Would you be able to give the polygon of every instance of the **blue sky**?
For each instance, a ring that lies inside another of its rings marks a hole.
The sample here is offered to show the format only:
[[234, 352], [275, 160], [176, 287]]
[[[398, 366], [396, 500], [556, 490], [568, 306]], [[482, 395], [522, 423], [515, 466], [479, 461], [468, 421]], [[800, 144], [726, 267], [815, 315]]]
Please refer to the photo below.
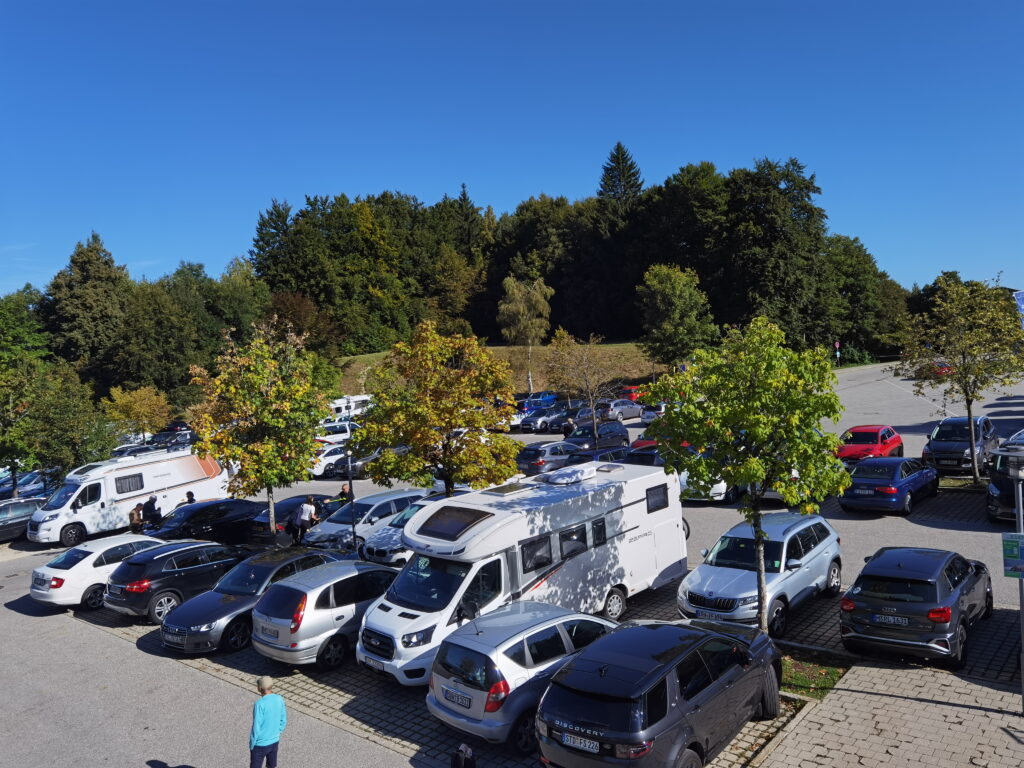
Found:
[[258, 215], [274, 197], [301, 204], [305, 194], [369, 194], [393, 188], [432, 203], [464, 182], [475, 201], [505, 212], [539, 192], [577, 199], [594, 193], [606, 154], [617, 140], [629, 147], [648, 182], [660, 182], [684, 164], [708, 160], [723, 170], [751, 166], [756, 158], [797, 158], [816, 174], [833, 232], [860, 237], [884, 269], [904, 285], [929, 282], [944, 268], [1024, 289], [1020, 228], [1023, 209], [1021, 3], [883, 2], [486, 2], [129, 2], [8, 3], [0, 30], [0, 294], [30, 282], [42, 287], [65, 264], [75, 244], [95, 230], [135, 278], [157, 278], [185, 260], [202, 262], [213, 275], [249, 247]]

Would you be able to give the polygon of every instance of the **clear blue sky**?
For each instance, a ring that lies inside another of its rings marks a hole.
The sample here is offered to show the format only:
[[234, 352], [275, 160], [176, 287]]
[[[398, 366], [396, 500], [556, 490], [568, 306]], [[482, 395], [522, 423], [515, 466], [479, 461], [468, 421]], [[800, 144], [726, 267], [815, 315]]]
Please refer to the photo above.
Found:
[[42, 287], [65, 264], [75, 244], [95, 230], [135, 278], [157, 278], [184, 260], [203, 262], [212, 275], [248, 249], [259, 212], [275, 197], [301, 204], [305, 194], [365, 195], [393, 188], [432, 203], [466, 183], [473, 200], [504, 212], [539, 192], [577, 199], [594, 193], [607, 152], [620, 139], [635, 156], [647, 182], [660, 182], [684, 164], [708, 160], [723, 170], [751, 166], [756, 158], [799, 158], [817, 178], [833, 232], [860, 237], [884, 269], [902, 284], [926, 283], [946, 268], [1024, 288], [1022, 114], [1023, 3], [1017, 2], [591, 2], [346, 2], [97, 2], [6, 3], [0, 28], [0, 294], [30, 282]]

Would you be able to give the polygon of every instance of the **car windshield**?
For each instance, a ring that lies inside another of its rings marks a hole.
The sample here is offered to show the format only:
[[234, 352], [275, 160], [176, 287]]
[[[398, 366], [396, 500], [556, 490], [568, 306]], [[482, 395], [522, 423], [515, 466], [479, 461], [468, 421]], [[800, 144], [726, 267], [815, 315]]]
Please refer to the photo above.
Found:
[[[346, 503], [331, 514], [327, 519], [328, 522], [342, 524], [350, 524], [361, 521], [370, 511], [375, 505], [359, 501]], [[356, 517], [353, 521], [353, 513]]]
[[194, 511], [193, 505], [187, 505], [174, 510], [161, 517], [161, 525], [178, 525], [188, 520]]
[[[756, 551], [754, 539], [741, 537], [723, 536], [718, 541], [707, 556], [705, 562], [710, 566], [756, 571]], [[782, 543], [777, 541], [764, 541], [764, 549], [765, 571], [771, 573], [779, 573], [781, 565]]]
[[927, 603], [934, 603], [937, 599], [937, 592], [936, 585], [930, 582], [895, 578], [861, 575], [857, 579], [850, 593], [860, 597], [900, 602]]
[[969, 426], [965, 423], [945, 423], [937, 426], [931, 435], [931, 440], [942, 441], [956, 441], [961, 442], [970, 440], [969, 431]]
[[878, 432], [861, 432], [846, 432], [842, 439], [845, 444], [874, 444], [878, 442]]
[[88, 557], [95, 554], [84, 549], [74, 548], [66, 551], [46, 564], [48, 567], [61, 570], [68, 570], [70, 569]]
[[250, 596], [260, 594], [275, 569], [275, 566], [255, 565], [243, 562], [233, 568], [224, 575], [214, 588], [218, 592], [225, 594], [234, 595]]
[[67, 504], [82, 486], [75, 483], [66, 483], [51, 495], [41, 509], [49, 511], [59, 509], [67, 505]]
[[404, 567], [387, 592], [387, 599], [401, 606], [431, 612], [440, 610], [449, 604], [458, 591], [470, 570], [470, 565], [437, 557], [417, 556]]
[[589, 438], [593, 436], [593, 427], [588, 425], [578, 427], [571, 433], [570, 437], [575, 438]]
[[851, 478], [858, 480], [890, 480], [893, 475], [893, 465], [871, 464], [866, 465], [862, 463], [857, 465], [851, 472]]
[[416, 504], [412, 504], [400, 513], [394, 516], [389, 523], [389, 527], [400, 528], [404, 528], [405, 524], [410, 520], [412, 516], [426, 505], [425, 503], [418, 503]]

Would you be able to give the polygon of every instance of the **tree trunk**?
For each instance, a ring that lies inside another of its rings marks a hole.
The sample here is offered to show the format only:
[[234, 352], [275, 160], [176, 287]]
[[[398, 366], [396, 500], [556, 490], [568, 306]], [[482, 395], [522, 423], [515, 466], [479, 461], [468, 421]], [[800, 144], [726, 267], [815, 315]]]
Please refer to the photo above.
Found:
[[527, 344], [527, 376], [528, 392], [532, 397], [533, 391], [532, 366], [532, 344]]
[[596, 414], [596, 400], [592, 395], [589, 399], [591, 414], [590, 412], [593, 435], [593, 444], [592, 448], [595, 450], [598, 449], [598, 422]]
[[276, 545], [277, 539], [277, 531], [274, 500], [273, 488], [268, 486], [267, 488], [268, 510], [269, 519], [268, 522], [272, 544]]
[[969, 425], [970, 446], [971, 462], [973, 478], [976, 485], [980, 485], [981, 481], [978, 463], [978, 456], [975, 425], [972, 414], [973, 400], [965, 398], [965, 404]]
[[17, 466], [13, 463], [10, 468], [11, 472], [10, 477], [12, 485], [12, 499], [18, 499], [18, 479]]
[[758, 620], [759, 627], [763, 632], [768, 632], [768, 607], [766, 603], [766, 584], [764, 550], [764, 533], [762, 529], [762, 516], [755, 503], [751, 516], [751, 523], [754, 531], [757, 574]]

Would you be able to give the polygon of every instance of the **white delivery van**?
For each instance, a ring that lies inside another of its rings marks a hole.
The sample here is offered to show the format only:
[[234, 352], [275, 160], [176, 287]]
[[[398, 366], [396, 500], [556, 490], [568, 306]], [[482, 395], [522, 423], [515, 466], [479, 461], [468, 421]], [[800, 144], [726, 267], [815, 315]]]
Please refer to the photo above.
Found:
[[414, 552], [394, 583], [366, 612], [356, 649], [357, 661], [375, 670], [388, 673], [404, 685], [425, 685], [435, 652], [442, 640], [468, 618], [521, 599], [537, 600], [584, 612], [600, 613], [617, 620], [625, 611], [627, 598], [645, 589], [657, 588], [686, 574], [687, 560], [678, 478], [656, 467], [590, 462], [425, 505], [404, 526], [401, 542]]
[[330, 402], [330, 407], [334, 416], [326, 421], [338, 421], [350, 419], [354, 419], [368, 410], [371, 404], [372, 398], [370, 395], [352, 395], [341, 397]]
[[68, 547], [78, 545], [87, 535], [127, 527], [129, 511], [138, 503], [145, 503], [150, 496], [157, 496], [157, 506], [166, 514], [185, 499], [186, 492], [192, 491], [197, 501], [225, 497], [229, 473], [215, 460], [180, 451], [158, 451], [136, 456], [114, 458], [79, 467], [68, 474], [63, 484], [31, 518], [27, 533], [28, 540], [47, 543], [59, 542]]

